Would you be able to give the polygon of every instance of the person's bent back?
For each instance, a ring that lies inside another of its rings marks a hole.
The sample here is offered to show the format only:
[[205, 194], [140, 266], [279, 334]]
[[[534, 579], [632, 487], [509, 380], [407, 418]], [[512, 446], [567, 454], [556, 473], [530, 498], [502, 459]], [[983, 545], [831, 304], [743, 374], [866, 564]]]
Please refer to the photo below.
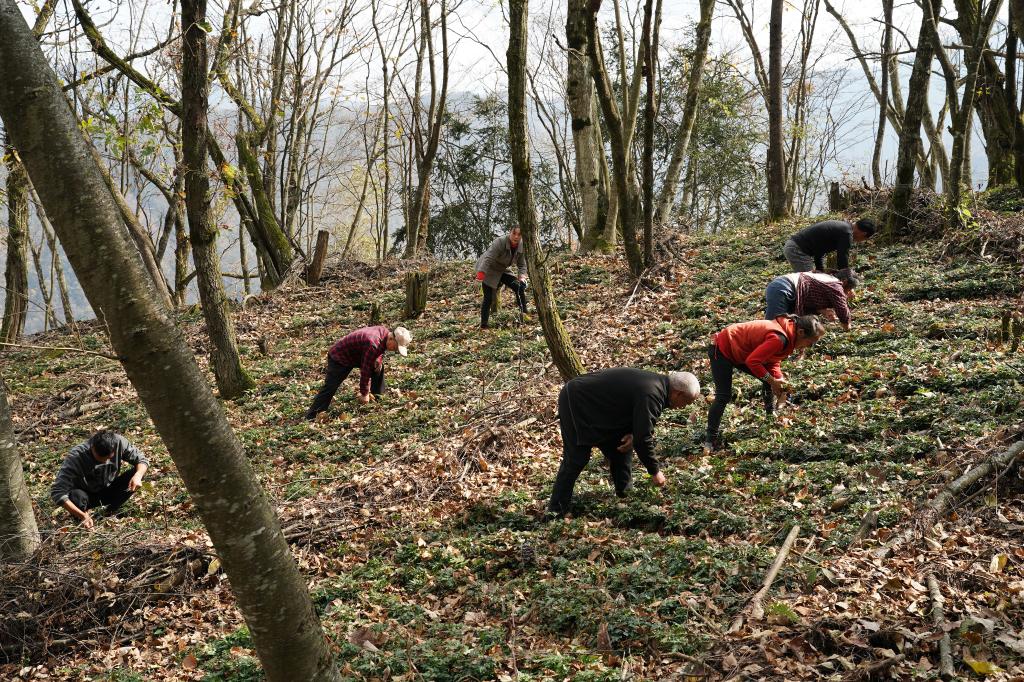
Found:
[[794, 272], [806, 272], [816, 270], [824, 270], [824, 257], [834, 251], [837, 255], [837, 269], [849, 268], [849, 251], [853, 243], [865, 241], [875, 234], [876, 228], [874, 222], [868, 219], [861, 219], [854, 224], [839, 220], [829, 220], [816, 223], [799, 231], [791, 236], [784, 245], [783, 252]]

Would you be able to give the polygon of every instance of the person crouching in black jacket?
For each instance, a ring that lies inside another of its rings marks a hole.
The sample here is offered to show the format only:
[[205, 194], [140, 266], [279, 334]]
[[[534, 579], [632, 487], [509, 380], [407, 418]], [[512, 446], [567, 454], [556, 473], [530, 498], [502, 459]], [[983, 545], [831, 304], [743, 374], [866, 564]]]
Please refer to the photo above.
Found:
[[693, 402], [700, 394], [700, 384], [693, 374], [686, 372], [671, 372], [666, 375], [630, 368], [613, 368], [577, 377], [566, 383], [559, 394], [558, 409], [563, 446], [563, 454], [548, 507], [548, 514], [563, 516], [568, 512], [575, 482], [589, 461], [592, 448], [597, 447], [609, 461], [616, 496], [624, 497], [632, 482], [632, 454], [634, 450], [657, 486], [662, 487], [666, 481], [654, 453], [654, 426], [662, 411], [666, 409], [683, 407]]

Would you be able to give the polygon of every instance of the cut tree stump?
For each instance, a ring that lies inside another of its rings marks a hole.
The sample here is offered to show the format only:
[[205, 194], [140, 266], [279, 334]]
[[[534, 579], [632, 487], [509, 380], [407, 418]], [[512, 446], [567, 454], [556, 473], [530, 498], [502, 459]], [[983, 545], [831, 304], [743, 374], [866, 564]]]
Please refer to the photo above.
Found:
[[329, 232], [325, 230], [319, 230], [313, 258], [307, 270], [306, 282], [310, 286], [317, 286], [319, 282], [326, 257], [329, 239]]
[[426, 308], [429, 279], [429, 271], [422, 272], [410, 272], [405, 274], [405, 288], [406, 294], [404, 310], [404, 319], [418, 318]]
[[383, 315], [380, 303], [372, 302], [369, 319], [369, 324], [372, 326], [380, 325], [383, 320]]

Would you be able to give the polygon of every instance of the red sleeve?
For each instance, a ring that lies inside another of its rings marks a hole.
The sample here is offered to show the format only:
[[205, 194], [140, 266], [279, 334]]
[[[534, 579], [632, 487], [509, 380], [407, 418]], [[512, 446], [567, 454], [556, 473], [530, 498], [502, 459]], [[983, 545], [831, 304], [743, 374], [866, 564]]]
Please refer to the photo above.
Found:
[[485, 280], [485, 273], [482, 271], [478, 271], [476, 274], [476, 280], [481, 281]]
[[782, 378], [779, 357], [785, 345], [783, 338], [778, 333], [771, 333], [766, 339], [747, 356], [745, 363], [755, 377], [764, 380], [770, 374], [777, 378]]

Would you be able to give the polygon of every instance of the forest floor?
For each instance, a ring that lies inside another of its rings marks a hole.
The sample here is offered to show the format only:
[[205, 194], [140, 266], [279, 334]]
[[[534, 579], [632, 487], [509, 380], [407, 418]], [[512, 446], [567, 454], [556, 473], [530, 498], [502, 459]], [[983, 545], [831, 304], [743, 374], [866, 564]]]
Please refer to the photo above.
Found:
[[[597, 455], [579, 481], [571, 519], [546, 522], [541, 514], [561, 455], [555, 405], [560, 382], [536, 324], [519, 326], [508, 307], [497, 313], [488, 332], [477, 329], [479, 293], [467, 263], [433, 265], [427, 312], [409, 325], [416, 339], [408, 357], [386, 356], [388, 392], [378, 403], [360, 407], [354, 397], [355, 376], [344, 383], [325, 422], [301, 419], [319, 385], [326, 350], [338, 337], [367, 322], [372, 303], [381, 304], [386, 323], [397, 323], [403, 299], [400, 272], [349, 263], [328, 270], [321, 288], [295, 287], [253, 299], [235, 315], [244, 362], [258, 383], [254, 391], [224, 408], [280, 515], [347, 680], [870, 679], [938, 679], [938, 640], [949, 631], [956, 675], [997, 678], [1024, 674], [1024, 503], [1017, 471], [960, 505], [926, 538], [914, 537], [883, 558], [878, 548], [917, 522], [919, 506], [969, 466], [1004, 449], [1024, 432], [1023, 360], [997, 339], [1003, 311], [1020, 310], [1020, 267], [989, 256], [943, 256], [947, 243], [923, 239], [893, 246], [861, 245], [855, 263], [868, 280], [853, 306], [854, 326], [849, 334], [835, 328], [805, 356], [785, 363], [796, 392], [774, 422], [763, 417], [754, 380], [741, 376], [723, 425], [727, 449], [709, 456], [700, 449], [707, 403], [664, 413], [656, 433], [668, 485], [657, 490], [640, 468], [630, 498], [618, 501]], [[116, 361], [81, 352], [25, 350], [1, 355], [30, 485], [46, 540], [32, 563], [0, 570], [0, 679], [255, 681], [263, 677], [229, 587], [167, 452]], [[764, 285], [786, 269], [780, 246], [794, 224], [682, 239], [668, 279], [655, 289], [637, 286], [613, 257], [551, 258], [561, 314], [588, 370], [621, 365], [694, 371], [711, 392], [704, 346], [709, 335], [728, 323], [761, 317]], [[66, 451], [101, 426], [119, 429], [154, 460], [146, 488], [129, 502], [127, 519], [103, 519], [92, 533], [68, 525], [47, 500], [48, 487]], [[730, 633], [794, 523], [800, 533], [765, 602], [766, 616]], [[82, 325], [79, 336], [44, 335], [30, 343], [104, 350], [108, 342], [95, 325]], [[202, 363], [206, 347], [198, 310], [181, 317]], [[945, 624], [933, 625], [927, 575], [933, 573], [944, 598]]]

